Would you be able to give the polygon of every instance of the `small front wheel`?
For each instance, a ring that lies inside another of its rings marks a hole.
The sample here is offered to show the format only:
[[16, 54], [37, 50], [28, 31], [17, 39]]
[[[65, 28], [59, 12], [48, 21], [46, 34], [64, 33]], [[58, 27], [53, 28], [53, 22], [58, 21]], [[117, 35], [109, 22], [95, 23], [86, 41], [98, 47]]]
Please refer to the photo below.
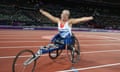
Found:
[[49, 52], [49, 57], [52, 59], [56, 59], [59, 55], [60, 57], [61, 52], [62, 54], [62, 49], [57, 49], [57, 50]]
[[31, 63], [25, 63], [28, 62], [29, 59], [29, 61], [34, 58], [35, 58], [35, 53], [34, 55], [33, 51], [29, 50], [22, 50], [24, 51], [20, 51], [16, 56], [13, 62], [12, 67], [12, 72], [34, 72], [36, 64], [36, 60], [29, 62]]

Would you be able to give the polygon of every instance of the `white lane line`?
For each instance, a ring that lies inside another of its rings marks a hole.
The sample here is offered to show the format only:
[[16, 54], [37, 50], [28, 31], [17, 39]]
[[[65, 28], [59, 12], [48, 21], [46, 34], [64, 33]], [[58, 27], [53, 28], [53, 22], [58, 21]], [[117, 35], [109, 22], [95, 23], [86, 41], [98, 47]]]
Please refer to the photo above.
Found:
[[88, 54], [97, 53], [101, 53], [114, 52], [119, 52], [120, 50], [119, 49], [117, 50], [104, 50], [94, 51], [82, 52], [80, 53], [83, 54]]
[[[76, 34], [76, 36], [82, 37], [93, 38], [97, 39], [95, 38], [100, 39], [107, 39], [116, 40], [120, 40], [119, 38], [106, 36], [100, 35], [87, 35], [89, 34], [85, 35], [81, 34]], [[54, 36], [52, 35], [48, 36], [42, 36], [42, 38], [47, 39], [52, 39], [50, 38]]]
[[[9, 43], [20, 42], [50, 42], [50, 40], [40, 40], [37, 38], [35, 38], [39, 40], [27, 40], [28, 39], [30, 38], [25, 38], [26, 40], [20, 40], [12, 41], [16, 39], [11, 39], [10, 41], [6, 40], [8, 41], [4, 41], [4, 39], [0, 39], [0, 43], [8, 43], [11, 42]], [[87, 41], [98, 41], [96, 42], [103, 41], [103, 42], [110, 41], [114, 41], [119, 42], [120, 40], [79, 40], [80, 42]], [[32, 39], [31, 37], [30, 39]], [[35, 39], [34, 37], [33, 39]], [[21, 37], [21, 39], [22, 39], [22, 38]], [[3, 41], [2, 42], [2, 40], [3, 40]]]
[[80, 39], [82, 40], [78, 40], [81, 42], [82, 41], [98, 41], [96, 42], [100, 41], [104, 42], [109, 41], [116, 41], [116, 42], [120, 41], [120, 40], [111, 40], [107, 39], [109, 40], [101, 39], [94, 39], [90, 40], [86, 39], [87, 40]]
[[12, 49], [13, 47], [13, 49], [22, 48], [37, 48], [42, 46], [10, 46], [8, 47], [0, 47], [0, 49], [10, 49], [8, 48]]
[[101, 35], [79, 35], [81, 36], [89, 38], [93, 38], [102, 39], [107, 39], [116, 40], [120, 40], [119, 38], [107, 36]]
[[4, 37], [0, 38], [0, 40], [4, 40], [11, 39], [13, 40], [18, 39], [26, 39], [24, 40], [31, 39], [43, 39], [40, 37], [33, 38], [29, 37], [31, 38], [27, 37], [25, 38], [21, 37], [13, 38], [15, 37], [11, 38], [9, 37], [5, 38], [7, 37], [2, 38]]
[[107, 39], [109, 39], [120, 40], [119, 38], [107, 36], [100, 36]]
[[33, 41], [24, 41], [20, 40], [22, 41], [0, 41], [0, 43], [17, 43], [15, 42], [19, 43], [17, 42], [24, 42], [22, 43], [27, 42], [50, 42], [48, 41], [35, 41], [37, 40]]
[[[0, 49], [11, 49], [24, 48], [37, 48], [42, 46], [43, 45], [39, 46], [6, 46], [0, 47]], [[79, 46], [101, 46], [110, 45], [108, 46], [114, 45], [118, 45], [119, 47], [120, 44], [118, 43], [113, 43], [115, 44], [112, 43], [110, 44], [82, 44]]]
[[[0, 42], [6, 42], [1, 40], [6, 40], [9, 42], [10, 42], [10, 41], [13, 42], [15, 42], [12, 40], [17, 40], [17, 42], [21, 41], [19, 42], [23, 41], [27, 41], [25, 42], [29, 41], [33, 41], [35, 39], [36, 40], [37, 39], [42, 42], [44, 42], [44, 41], [40, 39], [44, 39], [39, 37], [37, 38], [28, 38], [30, 37], [25, 38], [21, 37], [15, 38], [5, 38], [7, 37], [4, 38], [0, 38], [1, 41]], [[110, 39], [112, 40], [108, 39], [109, 40], [101, 39], [90, 39], [92, 40], [84, 39], [85, 40], [81, 39], [79, 40], [80, 42], [85, 41], [98, 41], [96, 42], [101, 41], [105, 42], [110, 41], [116, 41], [116, 42], [120, 41], [120, 40]], [[50, 41], [52, 37], [51, 38], [46, 40], [46, 41]], [[9, 41], [8, 40], [9, 39], [11, 39]], [[23, 39], [25, 40], [22, 40]]]
[[[40, 39], [36, 40], [26, 40], [28, 39], [24, 40], [20, 40], [12, 41], [16, 39], [11, 39], [10, 41], [6, 40], [8, 41], [4, 41], [4, 39], [0, 39], [0, 43], [8, 43], [21, 42], [50, 42], [50, 40], [38, 40]], [[114, 41], [119, 42], [120, 40], [79, 40], [80, 42], [87, 41], [97, 41], [98, 42], [100, 41], [103, 42], [101, 41], [105, 42], [110, 41]], [[33, 39], [35, 39], [34, 37]], [[22, 39], [22, 38], [21, 37], [21, 39]], [[32, 38], [31, 37], [31, 39], [32, 39]], [[36, 37], [36, 39], [37, 39], [37, 38]], [[2, 42], [2, 40], [3, 40], [3, 41]]]
[[[6, 48], [10, 49], [9, 48], [13, 49], [16, 48], [14, 49], [21, 48], [32, 48], [41, 47], [39, 46], [2, 46], [4, 47], [0, 47], [0, 49], [8, 49]], [[110, 45], [108, 46], [114, 45], [118, 45], [119, 47], [120, 44], [82, 44], [79, 46], [101, 46]], [[41, 44], [41, 46], [42, 46], [42, 45]]]
[[26, 35], [22, 34], [18, 34], [16, 35], [0, 35], [0, 36], [7, 37], [15, 37], [13, 36], [18, 37], [22, 37], [20, 36], [24, 37], [23, 36], [27, 37], [31, 37], [35, 36], [39, 37], [37, 36], [42, 36], [44, 34], [39, 35], [41, 34], [33, 34], [35, 35], [28, 34]]
[[[96, 38], [103, 39], [111, 39], [120, 40], [119, 38], [116, 38], [107, 36], [95, 35], [87, 35], [89, 34], [85, 35], [79, 34], [81, 35], [76, 34], [76, 36], [82, 37], [81, 36], [83, 37], [92, 38], [98, 37]], [[36, 35], [30, 35], [32, 34], [28, 35], [18, 34], [14, 35], [0, 35], [1, 36], [7, 37], [14, 36], [21, 36], [19, 37], [24, 36], [30, 37], [35, 36], [40, 36], [40, 38], [42, 34]], [[55, 35], [53, 34], [49, 34], [49, 36], [42, 36], [42, 38], [46, 39], [50, 39]]]
[[58, 72], [71, 72], [80, 71], [92, 69], [102, 68], [109, 67], [116, 66], [120, 65], [120, 63], [114, 63], [112, 64], [107, 64], [95, 66], [86, 67], [82, 68], [73, 69], [69, 70], [57, 71]]
[[[83, 37], [87, 37], [87, 38], [95, 38], [95, 37], [99, 39], [111, 39], [111, 40], [117, 40], [120, 41], [120, 39], [119, 38], [115, 38], [115, 37], [103, 36], [103, 35], [101, 36], [101, 35], [77, 35], [77, 36], [83, 36]], [[49, 35], [49, 36], [42, 36], [42, 39], [49, 39], [50, 40], [54, 35]], [[20, 36], [20, 35], [10, 35], [10, 36]], [[22, 39], [22, 38], [14, 38], [14, 39]], [[29, 36], [29, 35], [22, 35], [22, 36]], [[3, 38], [3, 39], [9, 39], [9, 38]], [[29, 38], [23, 38], [23, 39], [29, 39]], [[40, 39], [40, 38], [34, 38], [34, 39]], [[32, 35], [32, 36], [35, 36], [35, 35]], [[6, 35], [9, 36], [9, 35]], [[30, 36], [31, 36], [31, 35]]]
[[80, 44], [80, 46], [101, 46], [110, 45], [108, 46], [114, 45], [118, 45], [119, 47], [120, 43], [105, 43], [103, 44]]
[[[17, 56], [2, 56], [4, 57], [0, 57], [0, 59], [5, 59], [8, 58], [6, 59], [11, 58], [15, 58]], [[30, 57], [32, 55], [22, 55], [24, 56], [20, 56], [23, 57]], [[40, 55], [43, 56], [48, 56], [48, 54], [43, 54], [45, 55]]]
[[[81, 52], [81, 54], [91, 54], [98, 53], [102, 53], [115, 52], [119, 52], [120, 50], [102, 50], [100, 51], [91, 51], [85, 52]], [[1, 56], [0, 59], [7, 58], [15, 58], [15, 56]], [[47, 54], [43, 54], [45, 55], [41, 55], [44, 56], [49, 56]], [[63, 55], [67, 53], [62, 53]]]

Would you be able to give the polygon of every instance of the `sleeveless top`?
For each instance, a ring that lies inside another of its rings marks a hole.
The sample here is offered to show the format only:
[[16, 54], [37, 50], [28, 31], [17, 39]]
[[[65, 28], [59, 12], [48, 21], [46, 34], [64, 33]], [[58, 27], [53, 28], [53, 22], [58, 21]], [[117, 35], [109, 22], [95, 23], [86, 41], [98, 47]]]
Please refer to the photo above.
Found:
[[58, 22], [58, 29], [59, 33], [62, 38], [66, 38], [69, 34], [71, 36], [72, 35], [71, 28], [71, 26], [67, 23], [69, 22], [65, 22], [65, 24], [62, 24], [62, 22]]

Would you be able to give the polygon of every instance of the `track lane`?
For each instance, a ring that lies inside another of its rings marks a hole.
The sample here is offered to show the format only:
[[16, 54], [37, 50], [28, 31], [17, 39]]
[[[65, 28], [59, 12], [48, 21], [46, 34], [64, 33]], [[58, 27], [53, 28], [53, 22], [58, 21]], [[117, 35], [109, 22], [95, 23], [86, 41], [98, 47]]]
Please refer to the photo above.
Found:
[[[81, 50], [84, 52], [89, 51], [87, 52], [92, 51], [97, 50], [95, 51], [106, 50], [111, 50], [119, 49], [119, 40], [116, 39], [120, 38], [120, 34], [116, 33], [108, 33], [100, 32], [102, 33], [92, 32], [75, 32], [75, 34], [78, 38], [80, 41], [81, 47]], [[120, 52], [116, 51], [116, 52], [96, 53], [86, 54], [82, 54], [82, 57], [80, 63], [76, 64], [74, 67], [76, 68], [89, 67], [97, 65], [115, 63], [119, 63], [120, 61], [120, 57], [119, 59], [120, 53]], [[64, 70], [69, 70], [71, 68], [71, 64], [65, 56], [64, 55], [62, 56], [56, 60], [57, 62], [52, 61], [48, 56], [46, 58], [46, 56], [41, 57], [38, 61], [36, 69], [36, 72], [42, 71], [43, 72], [52, 72]], [[38, 38], [38, 39], [46, 35], [49, 36], [56, 34], [56, 31], [36, 31], [22, 30], [24, 31], [18, 30], [16, 31], [12, 30], [10, 31], [6, 30], [2, 30], [4, 31], [0, 31], [0, 36], [1, 34], [2, 38], [10, 38], [12, 39], [2, 39], [0, 40], [7, 41], [13, 40], [14, 41], [19, 41], [17, 40], [11, 38], [17, 38], [23, 37], [24, 39], [20, 39], [22, 42], [26, 38], [30, 38], [31, 36], [31, 40], [37, 40], [34, 38]], [[0, 43], [0, 47], [4, 47], [9, 46], [7, 47], [14, 46], [30, 46], [43, 45], [48, 43], [46, 42], [43, 43], [39, 42], [25, 42], [21, 43], [17, 42], [14, 43], [10, 42], [12, 43], [8, 42], [10, 43]], [[80, 71], [81, 72], [118, 72], [120, 70], [119, 67], [120, 66], [110, 66], [112, 67], [102, 68], [96, 68], [96, 69]], [[11, 66], [13, 59], [0, 59], [0, 64], [5, 65], [1, 67], [0, 68], [1, 68], [0, 72], [11, 72]], [[25, 48], [16, 49], [18, 48], [8, 49], [10, 48], [6, 49], [6, 48], [4, 49], [0, 49], [0, 51], [2, 51], [2, 56], [5, 55], [14, 55], [21, 50]], [[36, 48], [29, 48], [32, 49], [34, 51], [36, 51]], [[47, 39], [43, 39], [43, 41], [46, 40], [50, 39], [49, 38]], [[85, 44], [90, 44], [87, 46], [83, 45]], [[95, 45], [97, 44], [104, 44], [102, 45]], [[4, 69], [4, 67], [7, 67], [7, 69]], [[110, 44], [114, 44], [115, 45], [110, 45]], [[6, 36], [4, 35], [8, 35], [9, 36]], [[106, 36], [103, 38], [101, 37]], [[8, 62], [7, 63], [7, 64], [4, 63]], [[85, 40], [83, 41], [80, 40]], [[1, 52], [0, 53], [1, 56]], [[91, 45], [93, 46], [90, 46]]]

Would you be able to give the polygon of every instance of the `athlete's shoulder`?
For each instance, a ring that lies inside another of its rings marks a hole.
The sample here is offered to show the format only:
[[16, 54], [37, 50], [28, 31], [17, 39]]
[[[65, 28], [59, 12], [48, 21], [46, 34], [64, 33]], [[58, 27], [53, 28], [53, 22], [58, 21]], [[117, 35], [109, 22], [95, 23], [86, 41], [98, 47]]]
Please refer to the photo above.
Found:
[[75, 18], [71, 18], [68, 20], [68, 24], [72, 24], [72, 23], [74, 19]]

